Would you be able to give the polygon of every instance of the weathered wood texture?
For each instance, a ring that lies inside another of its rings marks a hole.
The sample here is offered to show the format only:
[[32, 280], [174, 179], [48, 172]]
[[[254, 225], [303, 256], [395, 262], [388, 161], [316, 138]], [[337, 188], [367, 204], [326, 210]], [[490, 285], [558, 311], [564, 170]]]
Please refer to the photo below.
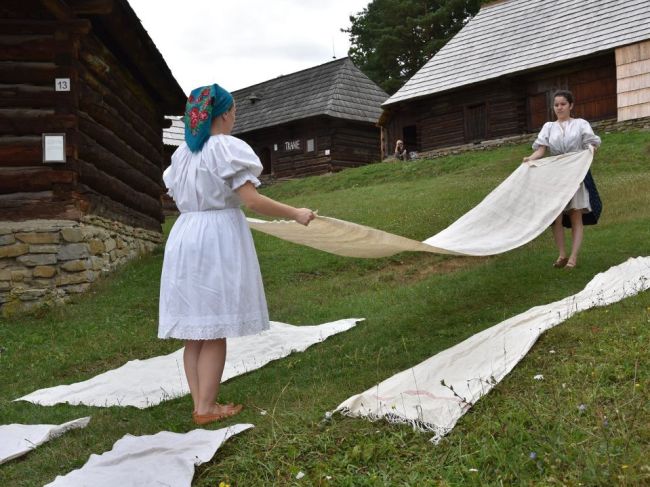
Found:
[[354, 167], [380, 160], [380, 149], [379, 144], [380, 136], [379, 129], [371, 123], [344, 120], [323, 116], [308, 119], [295, 123], [271, 127], [237, 135], [251, 145], [264, 164], [268, 164], [264, 172], [277, 177], [301, 177], [326, 173], [348, 167]]
[[[127, 22], [138, 22], [126, 2], [105, 0], [59, 2], [55, 0], [42, 2], [8, 0], [0, 6], [0, 128], [0, 192], [3, 196], [0, 219], [15, 219], [81, 216], [89, 212], [129, 224], [159, 231], [162, 214], [160, 196], [163, 191], [161, 175], [165, 157], [161, 137], [166, 106], [175, 103], [182, 107], [182, 92], [168, 89], [175, 83], [166, 66], [160, 68], [160, 78], [169, 77], [171, 81], [150, 81], [157, 76], [153, 59], [142, 60], [148, 72], [146, 76], [123, 49], [124, 39], [115, 40], [117, 16], [109, 14], [116, 8], [124, 15], [134, 17]], [[42, 165], [42, 132], [65, 132], [67, 164], [47, 166]], [[124, 34], [139, 39], [135, 50], [151, 51], [153, 45], [143, 32]], [[54, 78], [71, 78], [71, 91], [55, 92]], [[108, 14], [100, 21], [77, 18], [79, 14]], [[164, 94], [156, 93], [156, 86], [168, 85]]]
[[616, 52], [617, 102], [618, 106], [618, 120], [622, 121], [650, 116], [650, 40], [618, 48]]
[[389, 106], [382, 118], [384, 144], [383, 149], [385, 155], [392, 155], [396, 140], [404, 140], [415, 131], [416, 139], [406, 143], [407, 150], [424, 151], [509, 136], [538, 130], [546, 121], [554, 119], [552, 107], [552, 93], [558, 89], [570, 89], [575, 95], [574, 115], [592, 121], [615, 117], [616, 111], [616, 71], [613, 52], [593, 58], [567, 63], [561, 66], [553, 66], [544, 70], [466, 87], [446, 93]]

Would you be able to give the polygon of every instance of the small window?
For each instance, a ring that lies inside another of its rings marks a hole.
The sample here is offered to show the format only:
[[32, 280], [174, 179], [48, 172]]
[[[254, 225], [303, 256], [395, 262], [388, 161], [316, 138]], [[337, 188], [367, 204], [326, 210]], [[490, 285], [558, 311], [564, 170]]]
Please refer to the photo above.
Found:
[[307, 142], [307, 152], [314, 152], [315, 148], [315, 140], [313, 139], [308, 139]]

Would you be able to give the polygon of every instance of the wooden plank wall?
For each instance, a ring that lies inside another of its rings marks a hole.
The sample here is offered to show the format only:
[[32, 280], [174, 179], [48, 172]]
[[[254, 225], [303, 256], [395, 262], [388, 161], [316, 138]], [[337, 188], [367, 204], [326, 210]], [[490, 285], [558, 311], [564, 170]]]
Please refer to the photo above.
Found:
[[555, 118], [552, 109], [552, 93], [559, 89], [568, 89], [574, 94], [575, 104], [573, 112], [574, 116], [593, 121], [616, 117], [616, 71], [613, 52], [589, 59], [572, 61], [559, 67], [550, 67], [544, 70], [526, 75], [521, 77], [521, 83], [526, 86], [528, 116], [527, 121], [527, 127], [529, 131], [539, 130], [544, 123]]
[[108, 218], [117, 219], [130, 225], [159, 230], [162, 217], [160, 198], [162, 191], [162, 169], [164, 158], [162, 139], [163, 115], [141, 83], [137, 81], [99, 37], [92, 33], [85, 37], [79, 52], [79, 112], [79, 158], [80, 182], [88, 188], [87, 195], [92, 206], [92, 211]]
[[650, 116], [650, 40], [616, 49], [616, 67], [618, 114], [618, 120], [622, 121]]
[[[39, 218], [78, 219], [89, 213], [120, 221], [129, 225], [160, 231], [163, 153], [162, 134], [163, 114], [153, 98], [100, 37], [94, 33], [89, 20], [58, 21], [45, 18], [39, 2], [10, 0], [1, 7], [6, 16], [0, 22], [0, 219], [21, 220]], [[42, 164], [42, 134], [46, 132], [64, 132], [66, 136], [67, 162], [63, 164]], [[71, 91], [55, 92], [54, 78], [71, 78]]]
[[332, 158], [331, 164], [333, 171], [340, 170], [349, 167], [355, 167], [379, 161], [381, 156], [380, 139], [380, 129], [372, 123], [364, 123], [348, 121], [337, 121], [334, 125], [331, 154]]
[[[262, 159], [263, 150], [269, 151], [271, 156], [271, 174], [276, 177], [300, 177], [328, 173], [331, 169], [331, 155], [326, 155], [326, 151], [331, 149], [332, 141], [332, 125], [329, 119], [322, 117], [264, 129], [243, 134], [234, 135], [246, 141]], [[286, 150], [284, 142], [300, 140], [300, 150]], [[315, 145], [313, 153], [307, 151], [307, 139], [314, 139]]]
[[[90, 27], [86, 21], [59, 24], [45, 14], [39, 2], [10, 0], [2, 3], [0, 26], [0, 220], [19, 220], [33, 218], [79, 218], [82, 213], [78, 195], [73, 192], [79, 179], [75, 166], [78, 136], [76, 115], [77, 97], [75, 92], [54, 92], [54, 82], [57, 77], [75, 78], [74, 64], [80, 36]], [[46, 132], [62, 132], [66, 134], [66, 154], [69, 164], [47, 165], [42, 164], [42, 133]]]
[[403, 107], [395, 111], [385, 126], [384, 136], [387, 154], [392, 155], [396, 140], [403, 139], [403, 128], [412, 125], [416, 125], [417, 135], [417, 147], [408, 147], [407, 150], [426, 151], [441, 147], [457, 145], [472, 142], [465, 119], [468, 109], [485, 104], [487, 126], [485, 128], [486, 139], [521, 133], [525, 130], [525, 93], [519, 84], [509, 79], [497, 81], [405, 103]]

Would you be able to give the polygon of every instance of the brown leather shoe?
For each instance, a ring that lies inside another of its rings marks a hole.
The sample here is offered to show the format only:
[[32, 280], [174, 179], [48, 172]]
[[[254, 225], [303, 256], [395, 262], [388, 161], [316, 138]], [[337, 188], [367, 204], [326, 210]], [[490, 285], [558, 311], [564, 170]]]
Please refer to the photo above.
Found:
[[554, 262], [553, 267], [556, 268], [562, 268], [566, 266], [569, 260], [569, 259], [565, 257], [566, 258], [559, 258]]
[[195, 412], [192, 413], [192, 418], [195, 424], [202, 425], [218, 421], [234, 416], [243, 410], [243, 405], [240, 404], [230, 407], [217, 404], [215, 405], [222, 408], [220, 412], [211, 413], [200, 415]]

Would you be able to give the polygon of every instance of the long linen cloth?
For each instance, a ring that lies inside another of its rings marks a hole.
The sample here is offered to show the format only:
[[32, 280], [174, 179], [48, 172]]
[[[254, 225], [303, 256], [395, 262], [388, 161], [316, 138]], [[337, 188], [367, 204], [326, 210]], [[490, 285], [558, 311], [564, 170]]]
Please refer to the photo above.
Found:
[[447, 228], [422, 242], [417, 241], [365, 226], [328, 217], [318, 217], [307, 227], [288, 221], [266, 221], [248, 218], [249, 227], [282, 239], [339, 255], [351, 257], [372, 258], [386, 257], [404, 251], [418, 251], [447, 254], [482, 256], [499, 254], [526, 244], [542, 233], [562, 211], [573, 196], [585, 177], [593, 159], [593, 153], [590, 149], [582, 151], [545, 158], [521, 165], [480, 203]]
[[238, 424], [214, 431], [198, 429], [183, 434], [164, 431], [154, 435], [140, 436], [126, 435], [116, 442], [111, 450], [100, 455], [93, 454], [83, 467], [63, 476], [59, 476], [45, 487], [128, 487], [159, 486], [190, 487], [194, 473], [194, 467], [210, 460], [225, 441], [231, 437], [254, 426], [251, 424]]
[[91, 417], [84, 417], [58, 425], [44, 424], [18, 424], [0, 425], [0, 464], [21, 456], [27, 453], [48, 441], [60, 436], [70, 430], [87, 427]]
[[[141, 409], [153, 406], [165, 401], [188, 394], [189, 390], [183, 368], [183, 348], [170, 354], [143, 360], [133, 360], [116, 369], [108, 371], [85, 381], [38, 390], [18, 399], [41, 405], [53, 405], [61, 403], [102, 407], [119, 406], [134, 406]], [[293, 352], [302, 352], [312, 345], [322, 341], [332, 335], [346, 331], [355, 326], [362, 318], [350, 318], [313, 326], [295, 326], [278, 322], [271, 322], [271, 329], [256, 335], [228, 339], [228, 352], [223, 375], [223, 381], [259, 368], [274, 360], [282, 358]]]
[[452, 347], [441, 352], [413, 367], [399, 373], [357, 395], [351, 397], [339, 405], [336, 410], [348, 416], [368, 418], [374, 420], [382, 418], [395, 423], [408, 423], [418, 430], [433, 432], [435, 443], [452, 429], [460, 417], [480, 398], [492, 389], [527, 353], [542, 333], [581, 311], [594, 307], [607, 305], [637, 294], [650, 288], [650, 257], [634, 258], [595, 276], [581, 292], [550, 304], [535, 307], [481, 332]]

